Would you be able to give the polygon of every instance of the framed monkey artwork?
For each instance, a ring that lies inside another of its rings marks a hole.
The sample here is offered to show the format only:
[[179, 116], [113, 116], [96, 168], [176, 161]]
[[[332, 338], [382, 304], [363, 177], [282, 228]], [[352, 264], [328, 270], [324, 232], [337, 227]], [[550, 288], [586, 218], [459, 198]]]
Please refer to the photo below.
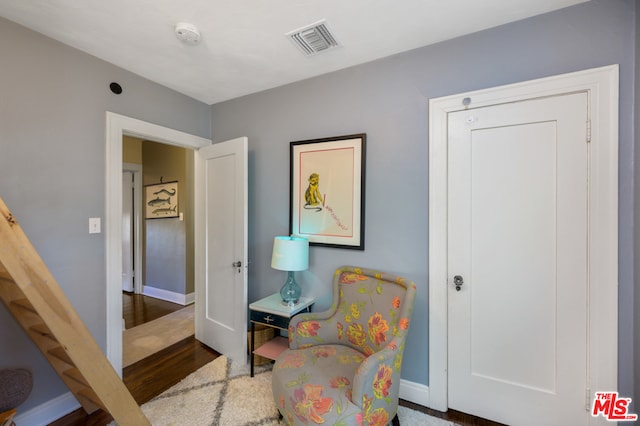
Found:
[[290, 142], [290, 234], [307, 238], [312, 245], [364, 250], [365, 170], [366, 133], [302, 141]]

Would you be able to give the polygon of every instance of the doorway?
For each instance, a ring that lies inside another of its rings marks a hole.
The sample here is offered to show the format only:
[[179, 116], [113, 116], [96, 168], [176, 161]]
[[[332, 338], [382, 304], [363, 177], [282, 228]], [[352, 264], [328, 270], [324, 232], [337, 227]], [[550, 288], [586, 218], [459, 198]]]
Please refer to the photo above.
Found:
[[[458, 114], [463, 119], [463, 126], [475, 126], [486, 120], [479, 112], [487, 108], [501, 107], [500, 118], [509, 114], [513, 107], [531, 101], [576, 94], [586, 99], [586, 119], [582, 128], [584, 142], [586, 205], [583, 230], [587, 231], [584, 253], [586, 262], [582, 302], [576, 301], [584, 311], [584, 342], [571, 344], [586, 347], [583, 363], [586, 376], [581, 383], [569, 380], [574, 387], [567, 391], [577, 403], [578, 418], [587, 412], [596, 390], [615, 389], [617, 380], [617, 207], [617, 85], [618, 66], [602, 68], [470, 93], [430, 100], [429, 276], [429, 407], [445, 412], [457, 404], [455, 356], [463, 356], [472, 364], [474, 380], [484, 376], [499, 376], [494, 367], [501, 367], [501, 360], [507, 362], [510, 355], [495, 348], [479, 358], [466, 347], [455, 347], [458, 315], [468, 317], [470, 311], [458, 303], [466, 297], [484, 297], [478, 280], [464, 278], [464, 274], [474, 274], [479, 271], [458, 273], [451, 262], [457, 243], [462, 252], [469, 253], [482, 236], [471, 242], [463, 232], [459, 235], [450, 227], [452, 215], [469, 213], [470, 206], [455, 203], [458, 174], [477, 173], [478, 169], [460, 168], [452, 162], [451, 153], [456, 136], [449, 123]], [[524, 386], [543, 388], [551, 396], [559, 373], [550, 369], [545, 377], [533, 377], [537, 384]], [[477, 178], [492, 177], [511, 167], [514, 163], [494, 161], [493, 169], [487, 169]], [[508, 376], [503, 376], [493, 382], [516, 382], [532, 378], [524, 373], [517, 368]], [[534, 326], [535, 334], [546, 333], [547, 341], [558, 338], [556, 324], [548, 321], [548, 328]], [[495, 301], [515, 293], [515, 286], [504, 289], [492, 289], [489, 305], [495, 305]], [[526, 397], [520, 410], [530, 415], [529, 422], [537, 422], [533, 414], [540, 414], [539, 404], [527, 405]], [[501, 138], [495, 134], [488, 135], [500, 126], [488, 125], [486, 135], [489, 146]], [[554, 135], [548, 120], [534, 120], [539, 130]], [[531, 165], [532, 156], [525, 156], [514, 174]], [[499, 412], [500, 404], [494, 404], [489, 411], [477, 414], [489, 417]], [[487, 153], [479, 139], [473, 155], [483, 155]], [[489, 191], [481, 201], [488, 205], [495, 192]], [[557, 360], [555, 352], [544, 361], [552, 366]], [[521, 276], [508, 277], [513, 285], [522, 283]], [[542, 298], [539, 305], [548, 309], [552, 300]], [[528, 132], [507, 139], [521, 142]], [[507, 186], [513, 179], [503, 177], [497, 181]], [[555, 208], [555, 200], [563, 197], [551, 197], [546, 204]], [[500, 422], [519, 422], [512, 417], [501, 417]], [[516, 340], [523, 337], [515, 323]], [[541, 178], [532, 182], [535, 190], [540, 186]], [[529, 142], [535, 150], [542, 149], [534, 144], [539, 138]], [[557, 150], [549, 148], [548, 155], [556, 155]], [[478, 217], [493, 221], [490, 214]], [[555, 297], [553, 287], [547, 296]], [[529, 243], [535, 236], [529, 236], [524, 237]], [[555, 279], [555, 268], [548, 267]], [[514, 155], [521, 155], [521, 150], [514, 150]], [[493, 312], [498, 316], [502, 308]], [[559, 174], [568, 170], [564, 166]], [[551, 160], [546, 164], [555, 167]], [[510, 305], [509, 300], [500, 306]]]
[[[107, 356], [115, 370], [122, 374], [122, 288], [121, 284], [122, 262], [122, 136], [127, 135], [157, 141], [162, 144], [191, 148], [188, 152], [193, 162], [195, 174], [194, 189], [194, 247], [198, 247], [194, 261], [196, 294], [201, 294], [210, 303], [226, 287], [236, 288], [232, 299], [234, 315], [224, 321], [216, 321], [210, 305], [197, 296], [195, 310], [196, 320], [195, 329], [196, 335], [210, 336], [213, 341], [204, 343], [233, 359], [246, 359], [247, 333], [246, 310], [247, 306], [248, 222], [247, 197], [248, 139], [243, 137], [212, 145], [210, 140], [139, 120], [107, 112], [106, 121], [106, 236], [106, 260]], [[213, 233], [223, 232], [226, 236], [219, 241], [233, 241], [233, 247], [211, 244]], [[216, 221], [216, 217], [231, 219], [227, 222]], [[222, 348], [222, 344], [231, 345], [229, 349]], [[216, 166], [219, 159], [225, 165]], [[198, 327], [209, 327], [213, 329], [202, 330]], [[214, 260], [217, 267], [211, 267]], [[217, 342], [218, 338], [226, 341]]]
[[[140, 360], [194, 334], [194, 306], [186, 306], [194, 302], [193, 251], [186, 248], [193, 245], [193, 203], [191, 195], [193, 186], [193, 164], [188, 160], [187, 149], [123, 135], [123, 182], [122, 186], [123, 202], [122, 224], [123, 294], [123, 367], [127, 367]], [[170, 211], [170, 213], [154, 214], [158, 211]]]
[[[193, 152], [185, 148], [156, 142], [152, 140], [123, 136], [123, 238], [123, 290], [149, 296], [185, 306], [194, 301], [194, 215], [193, 195], [194, 181]], [[131, 282], [137, 283], [133, 292]], [[128, 215], [128, 209], [134, 213]]]
[[[122, 293], [121, 289], [122, 275], [122, 225], [121, 221], [122, 213], [122, 136], [126, 135], [151, 140], [170, 145], [188, 148], [195, 150], [211, 144], [210, 140], [139, 120], [107, 112], [107, 131], [106, 198], [105, 230], [106, 248], [106, 280], [107, 284], [106, 301], [106, 335], [107, 344], [106, 353], [109, 360], [118, 374], [122, 375]], [[191, 156], [196, 152], [189, 150]]]

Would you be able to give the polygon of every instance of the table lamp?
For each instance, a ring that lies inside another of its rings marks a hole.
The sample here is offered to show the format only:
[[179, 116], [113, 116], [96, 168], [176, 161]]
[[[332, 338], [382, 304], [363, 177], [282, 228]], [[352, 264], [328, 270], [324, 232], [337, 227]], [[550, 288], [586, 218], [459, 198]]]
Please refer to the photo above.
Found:
[[274, 239], [271, 267], [278, 270], [287, 271], [288, 273], [287, 279], [280, 291], [283, 304], [293, 306], [298, 302], [301, 294], [301, 289], [295, 280], [294, 272], [308, 269], [309, 247], [309, 243], [308, 239], [291, 236], [276, 236]]

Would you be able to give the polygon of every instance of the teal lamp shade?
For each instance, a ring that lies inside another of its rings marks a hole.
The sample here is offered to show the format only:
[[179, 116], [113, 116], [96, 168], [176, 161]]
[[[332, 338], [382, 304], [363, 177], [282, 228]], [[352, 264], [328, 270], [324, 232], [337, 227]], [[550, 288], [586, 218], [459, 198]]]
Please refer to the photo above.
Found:
[[307, 239], [293, 236], [276, 236], [274, 242], [271, 266], [275, 269], [285, 271], [288, 273], [287, 279], [281, 289], [280, 293], [284, 304], [292, 306], [299, 301], [301, 293], [301, 289], [295, 280], [294, 272], [308, 269], [309, 251], [309, 242]]

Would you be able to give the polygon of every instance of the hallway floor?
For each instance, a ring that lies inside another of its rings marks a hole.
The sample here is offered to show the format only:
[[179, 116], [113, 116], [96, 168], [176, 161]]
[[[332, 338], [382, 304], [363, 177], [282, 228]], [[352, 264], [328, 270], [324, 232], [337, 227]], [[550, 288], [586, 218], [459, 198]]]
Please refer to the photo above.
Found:
[[140, 294], [136, 294], [127, 292], [123, 292], [123, 316], [125, 323], [125, 329], [129, 329], [153, 320], [184, 308], [182, 305], [154, 298]]

